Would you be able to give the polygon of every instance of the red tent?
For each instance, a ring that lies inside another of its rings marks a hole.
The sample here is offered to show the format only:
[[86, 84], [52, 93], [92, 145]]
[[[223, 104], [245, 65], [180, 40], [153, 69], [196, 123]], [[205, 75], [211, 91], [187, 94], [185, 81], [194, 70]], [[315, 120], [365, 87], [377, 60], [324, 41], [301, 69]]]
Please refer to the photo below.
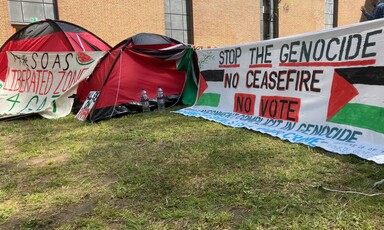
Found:
[[[142, 89], [146, 90], [150, 99], [150, 106], [152, 110], [157, 107], [156, 100], [156, 91], [159, 85], [164, 91], [166, 99], [166, 107], [178, 101], [184, 90], [187, 79], [187, 72], [193, 73], [194, 52], [190, 47], [168, 37], [160, 35], [148, 33], [140, 33], [121, 42], [113, 48], [103, 58], [98, 66], [88, 80], [82, 82], [78, 88], [78, 98], [80, 102], [84, 102], [90, 91], [100, 91], [100, 95], [95, 104], [89, 118], [92, 122], [136, 112], [141, 110], [140, 98]], [[195, 92], [197, 91], [196, 82], [190, 84], [195, 86]]]
[[7, 65], [7, 58], [6, 51], [33, 51], [44, 52], [79, 51], [108, 51], [111, 47], [105, 42], [92, 33], [83, 28], [71, 23], [63, 21], [46, 19], [46, 20], [30, 24], [16, 33], [8, 39], [0, 49], [0, 80], [4, 81], [6, 77]]

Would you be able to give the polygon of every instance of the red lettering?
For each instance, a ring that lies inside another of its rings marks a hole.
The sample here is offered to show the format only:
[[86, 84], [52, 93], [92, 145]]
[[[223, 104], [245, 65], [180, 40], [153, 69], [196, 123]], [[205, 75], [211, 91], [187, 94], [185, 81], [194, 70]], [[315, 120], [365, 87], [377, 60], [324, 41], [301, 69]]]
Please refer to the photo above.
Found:
[[60, 74], [62, 74], [62, 76], [59, 83], [55, 89], [53, 93], [54, 94], [60, 94], [58, 91], [59, 87], [60, 87], [63, 80], [65, 76], [66, 71], [59, 71]]
[[259, 116], [267, 118], [290, 121], [294, 122], [298, 122], [299, 118], [299, 113], [301, 102], [300, 98], [285, 97], [275, 96], [262, 96], [261, 98], [259, 110]]
[[254, 115], [254, 108], [256, 99], [256, 95], [250, 94], [248, 94], [236, 93], [234, 97], [234, 112], [247, 115]]

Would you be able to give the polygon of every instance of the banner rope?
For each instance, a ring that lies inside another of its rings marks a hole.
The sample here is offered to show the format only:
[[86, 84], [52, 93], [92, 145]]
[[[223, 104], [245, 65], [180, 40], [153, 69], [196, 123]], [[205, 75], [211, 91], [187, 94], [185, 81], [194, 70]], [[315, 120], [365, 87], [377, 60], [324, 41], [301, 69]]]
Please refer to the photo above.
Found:
[[76, 33], [77, 38], [80, 44], [83, 51], [85, 51], [85, 49], [80, 39], [78, 34]]
[[120, 64], [119, 68], [119, 72], [118, 83], [117, 91], [114, 104], [113, 106], [113, 110], [110, 116], [111, 119], [114, 114], [116, 106], [117, 103], [120, 90], [121, 79], [122, 65], [122, 58], [123, 58], [121, 54], [122, 54], [123, 50], [121, 48], [120, 51], [120, 55], [119, 66]]
[[350, 194], [354, 194], [367, 196], [371, 197], [375, 196], [384, 195], [384, 193], [366, 193], [354, 191], [346, 190], [340, 190], [328, 188], [321, 185], [312, 185], [310, 186], [316, 189], [320, 189], [332, 192], [345, 193]]

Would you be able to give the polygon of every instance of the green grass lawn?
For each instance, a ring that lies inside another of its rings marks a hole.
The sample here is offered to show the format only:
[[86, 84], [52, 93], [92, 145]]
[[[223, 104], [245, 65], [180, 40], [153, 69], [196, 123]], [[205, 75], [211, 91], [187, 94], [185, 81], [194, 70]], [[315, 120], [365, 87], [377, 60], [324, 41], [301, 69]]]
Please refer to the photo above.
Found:
[[384, 195], [370, 196], [358, 194], [328, 191], [321, 187], [345, 191], [353, 191], [370, 194], [384, 193], [384, 187], [372, 188], [373, 183], [384, 178], [384, 168], [380, 165], [349, 155], [341, 155], [285, 141], [245, 129], [227, 127], [217, 123], [198, 118], [184, 116], [167, 111], [163, 113], [152, 112], [149, 117], [137, 114], [92, 124], [76, 120], [73, 115], [57, 120], [49, 120], [34, 116], [16, 120], [0, 122], [0, 229], [302, 229], [384, 229]]

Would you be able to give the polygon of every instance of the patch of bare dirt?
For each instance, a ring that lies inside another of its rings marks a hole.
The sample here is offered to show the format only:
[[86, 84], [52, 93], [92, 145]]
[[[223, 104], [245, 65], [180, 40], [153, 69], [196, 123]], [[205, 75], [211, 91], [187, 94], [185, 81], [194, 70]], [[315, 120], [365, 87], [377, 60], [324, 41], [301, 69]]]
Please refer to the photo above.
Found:
[[0, 225], [0, 230], [17, 229], [22, 229], [29, 226], [33, 229], [39, 229], [43, 230], [48, 229], [53, 229], [65, 224], [76, 218], [89, 216], [92, 212], [96, 205], [96, 201], [88, 196], [84, 197], [80, 203], [68, 206], [59, 210], [52, 210], [47, 212], [32, 216], [17, 217], [11, 218], [4, 223], [5, 224]]
[[17, 165], [23, 167], [29, 166], [42, 167], [47, 166], [53, 164], [57, 165], [60, 164], [67, 162], [67, 161], [69, 158], [70, 157], [66, 154], [62, 154], [60, 155], [49, 157], [35, 157], [22, 161]]

